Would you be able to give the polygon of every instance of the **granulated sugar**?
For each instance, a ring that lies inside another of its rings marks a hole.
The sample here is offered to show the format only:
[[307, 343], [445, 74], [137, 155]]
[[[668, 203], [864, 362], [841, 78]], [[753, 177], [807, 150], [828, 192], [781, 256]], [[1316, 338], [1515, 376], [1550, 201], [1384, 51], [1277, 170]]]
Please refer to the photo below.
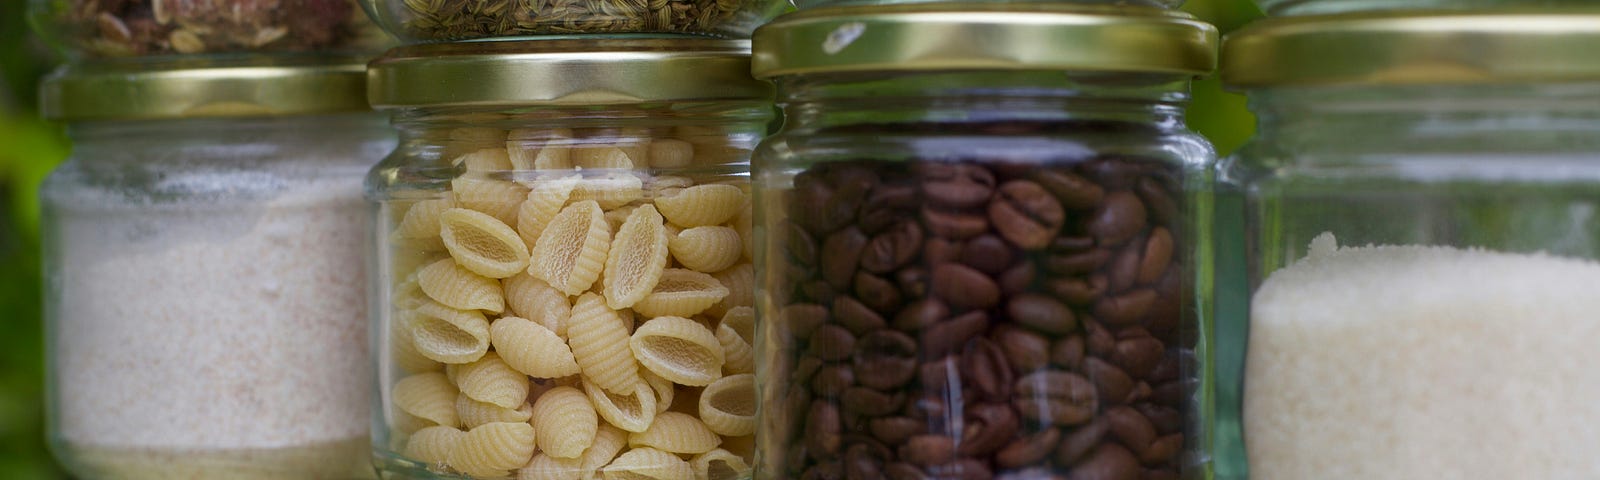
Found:
[[1600, 347], [1600, 263], [1547, 256], [1410, 246], [1396, 247], [1338, 248], [1330, 234], [1315, 240], [1308, 258], [1269, 276], [1253, 298], [1244, 405], [1246, 440], [1252, 477], [1271, 480], [1600, 479], [1600, 403]]
[[[229, 452], [228, 468], [244, 476], [239, 451], [249, 458], [308, 458], [337, 463], [353, 460], [299, 453], [283, 457], [256, 453], [365, 443], [369, 424], [369, 372], [363, 264], [367, 217], [356, 178], [305, 182], [252, 203], [229, 200], [227, 205], [201, 201], [108, 207], [107, 199], [79, 198], [55, 215], [59, 276], [49, 279], [54, 317], [52, 355], [54, 419], [67, 450], [87, 463], [104, 456], [121, 462], [182, 463], [190, 452], [197, 463], [209, 452]], [[160, 452], [161, 462], [137, 459], [139, 451]], [[278, 465], [274, 469], [305, 472], [319, 467]], [[87, 196], [94, 192], [58, 192], [64, 196]], [[173, 471], [196, 471], [176, 464]]]

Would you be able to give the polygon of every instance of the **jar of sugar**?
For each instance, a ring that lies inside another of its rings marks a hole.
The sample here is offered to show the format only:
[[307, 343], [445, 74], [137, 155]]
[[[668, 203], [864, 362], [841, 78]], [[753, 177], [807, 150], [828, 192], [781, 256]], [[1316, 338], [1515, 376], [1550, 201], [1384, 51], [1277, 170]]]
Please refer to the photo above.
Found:
[[[1600, 478], [1599, 424], [1600, 352], [1592, 343], [1600, 334], [1600, 215], [1600, 56], [1600, 17], [1591, 12], [1538, 14], [1459, 13], [1432, 16], [1360, 15], [1267, 20], [1233, 35], [1224, 49], [1224, 81], [1247, 90], [1261, 122], [1258, 136], [1222, 173], [1239, 200], [1245, 225], [1249, 260], [1249, 299], [1248, 344], [1240, 383], [1227, 388], [1242, 398], [1243, 441], [1252, 478], [1280, 479]], [[1246, 335], [1244, 328], [1219, 332], [1220, 336]]]
[[67, 122], [75, 151], [42, 185], [47, 326], [49, 440], [59, 461], [79, 479], [221, 478], [240, 479], [372, 478], [367, 451], [370, 387], [363, 256], [367, 214], [360, 195], [362, 174], [393, 146], [392, 133], [365, 105], [363, 65], [358, 63], [106, 65], [69, 67], [44, 81], [42, 92], [44, 114]]
[[372, 63], [369, 83], [373, 106], [391, 113], [402, 134], [401, 147], [371, 171], [367, 194], [378, 205], [373, 322], [379, 379], [372, 451], [386, 478], [737, 478], [750, 475], [755, 427], [753, 240], [748, 156], [771, 120], [771, 87], [750, 77], [749, 42], [683, 38], [441, 44], [399, 48]]

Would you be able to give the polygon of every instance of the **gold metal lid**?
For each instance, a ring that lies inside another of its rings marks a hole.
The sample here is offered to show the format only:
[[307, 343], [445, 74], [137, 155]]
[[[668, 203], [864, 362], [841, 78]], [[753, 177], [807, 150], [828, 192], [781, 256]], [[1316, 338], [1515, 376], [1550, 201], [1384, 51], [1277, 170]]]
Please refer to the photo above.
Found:
[[63, 67], [46, 78], [41, 85], [41, 112], [47, 118], [67, 121], [280, 116], [369, 111], [364, 94], [365, 69], [357, 60], [295, 61], [290, 64], [258, 59], [238, 62], [196, 61], [155, 63], [143, 62], [94, 62]]
[[1284, 85], [1368, 85], [1473, 84], [1600, 80], [1600, 9], [1589, 9], [1578, 13], [1388, 13], [1274, 18], [1263, 20], [1230, 35], [1223, 48], [1223, 81], [1233, 86], [1248, 87]]
[[966, 70], [1053, 70], [1200, 75], [1214, 70], [1216, 62], [1217, 29], [1184, 13], [1149, 7], [1003, 3], [940, 3], [879, 6], [847, 6], [811, 9], [784, 16], [755, 31], [753, 71], [760, 78], [819, 73]]
[[611, 105], [661, 101], [771, 99], [772, 85], [751, 78], [748, 41], [709, 39], [626, 38], [622, 39], [462, 42], [398, 47], [370, 64], [368, 72], [369, 101], [378, 109], [418, 107], [576, 105]]

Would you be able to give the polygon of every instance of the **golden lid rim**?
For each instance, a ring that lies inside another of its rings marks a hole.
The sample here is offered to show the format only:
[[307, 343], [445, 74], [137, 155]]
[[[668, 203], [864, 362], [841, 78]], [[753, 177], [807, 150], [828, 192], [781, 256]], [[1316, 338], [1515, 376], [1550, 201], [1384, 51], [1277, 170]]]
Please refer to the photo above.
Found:
[[286, 116], [359, 112], [370, 111], [365, 98], [365, 71], [359, 60], [330, 60], [287, 63], [265, 61], [165, 64], [108, 62], [65, 66], [48, 76], [40, 85], [40, 105], [43, 116], [50, 119], [72, 121]]

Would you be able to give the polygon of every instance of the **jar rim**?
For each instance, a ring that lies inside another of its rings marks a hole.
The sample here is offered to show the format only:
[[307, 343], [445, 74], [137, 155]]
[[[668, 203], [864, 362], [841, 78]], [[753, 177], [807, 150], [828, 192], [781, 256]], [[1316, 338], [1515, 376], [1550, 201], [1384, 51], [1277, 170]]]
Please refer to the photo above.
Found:
[[365, 96], [364, 69], [359, 60], [348, 58], [303, 59], [262, 56], [249, 56], [231, 59], [171, 62], [97, 62], [64, 66], [47, 77], [40, 85], [40, 107], [44, 117], [56, 120], [115, 120], [286, 116], [370, 111]]
[[1400, 11], [1273, 18], [1259, 21], [1227, 37], [1222, 50], [1222, 81], [1235, 88], [1300, 85], [1397, 85], [1546, 83], [1600, 80], [1600, 57], [1594, 56], [1594, 47], [1600, 46], [1600, 9], [1582, 9], [1563, 12], [1523, 10], [1475, 12]]
[[942, 3], [875, 6], [840, 6], [806, 10], [782, 17], [754, 32], [754, 73], [759, 78], [826, 73], [875, 71], [888, 72], [970, 70], [1052, 70], [1205, 75], [1216, 68], [1217, 29], [1188, 14], [1154, 7], [1071, 5], [1024, 3]]

